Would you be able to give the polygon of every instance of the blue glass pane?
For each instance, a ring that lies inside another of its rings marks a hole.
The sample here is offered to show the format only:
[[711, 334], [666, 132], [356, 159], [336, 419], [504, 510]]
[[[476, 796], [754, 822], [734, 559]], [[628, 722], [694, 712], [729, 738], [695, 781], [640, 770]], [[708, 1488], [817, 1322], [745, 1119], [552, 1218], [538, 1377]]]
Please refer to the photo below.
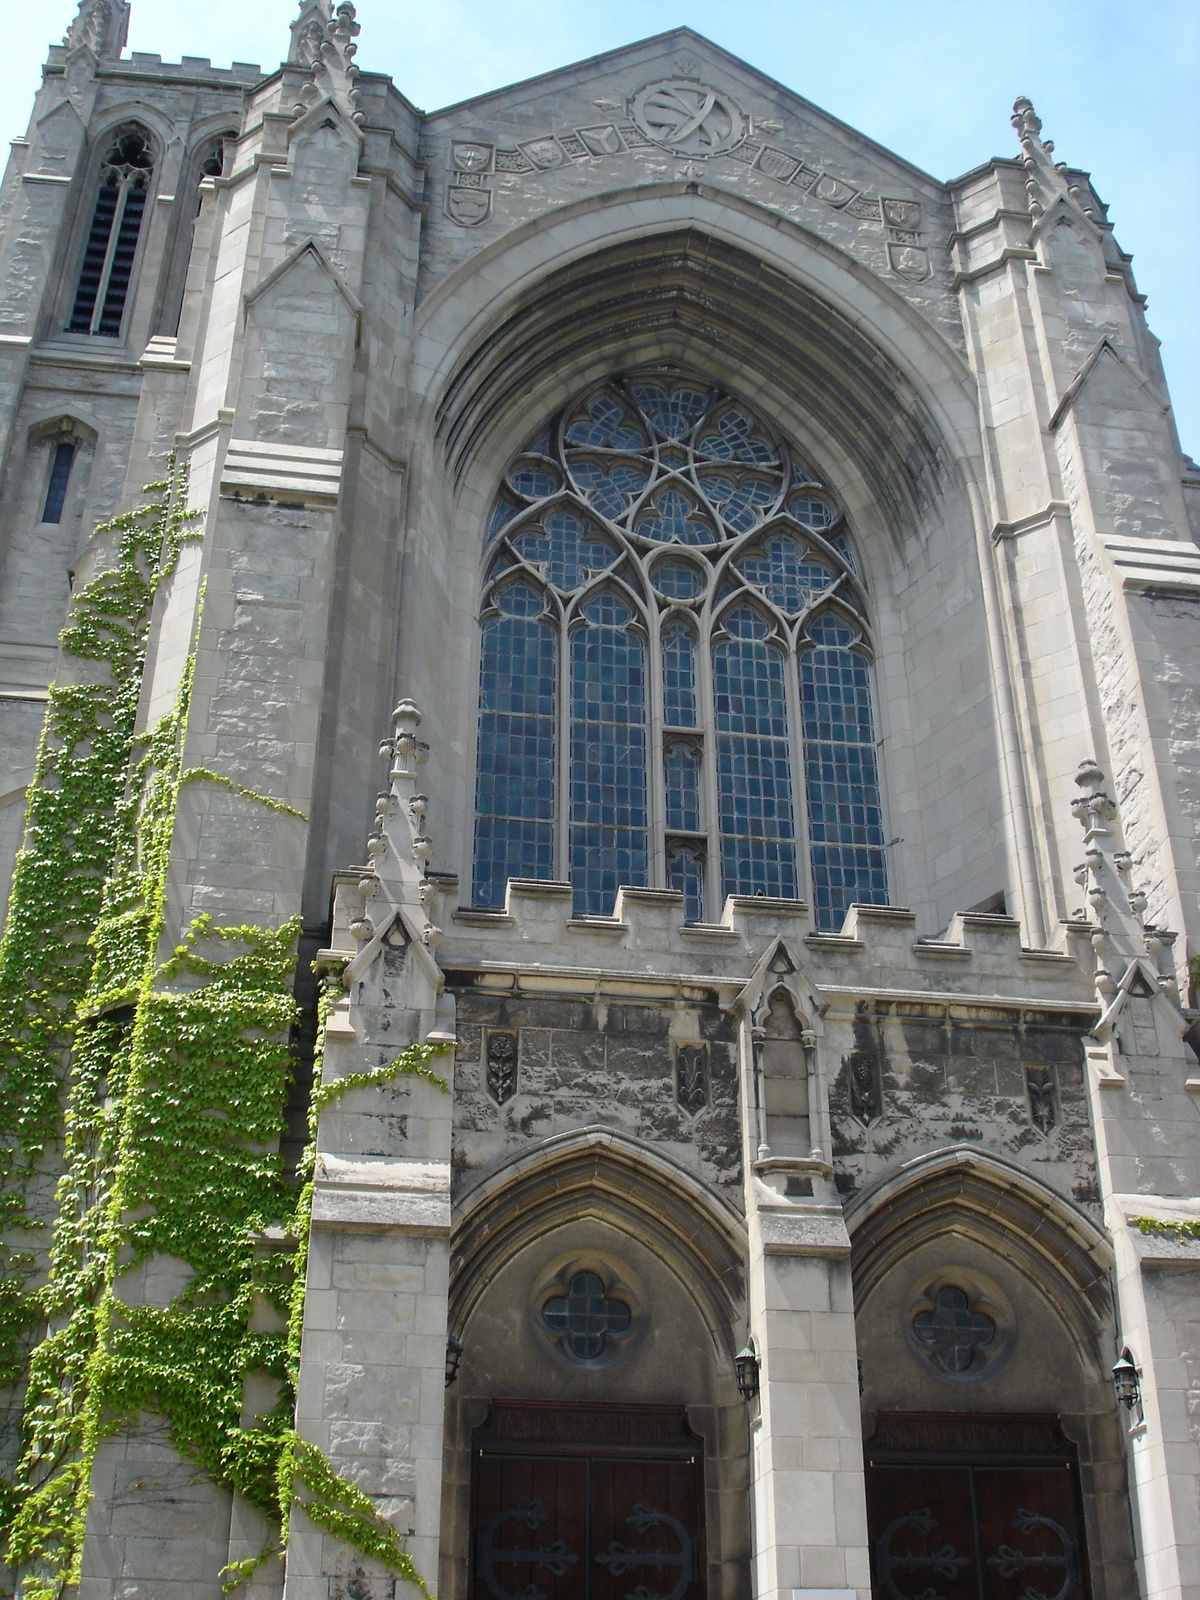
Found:
[[838, 617], [821, 617], [809, 632], [816, 648], [803, 651], [799, 660], [815, 921], [820, 929], [840, 928], [846, 908], [853, 902], [887, 904], [888, 897], [887, 871], [868, 667], [865, 658], [851, 648], [855, 635]]
[[710, 501], [718, 510], [727, 524], [737, 532], [747, 532], [761, 521], [767, 510], [774, 504], [779, 489], [779, 483], [753, 475], [718, 472], [705, 472], [701, 479], [702, 488]]
[[669, 727], [694, 727], [697, 721], [696, 708], [695, 649], [693, 637], [682, 623], [667, 625], [662, 637], [664, 720]]
[[705, 579], [690, 563], [679, 561], [662, 561], [653, 570], [653, 583], [660, 594], [672, 599], [694, 599], [702, 590]]
[[491, 542], [518, 513], [521, 508], [517, 502], [509, 495], [502, 493], [497, 500], [488, 525], [487, 542]]
[[650, 448], [649, 437], [632, 409], [616, 398], [611, 392], [606, 391], [586, 401], [586, 414], [572, 421], [566, 430], [565, 436], [568, 443], [596, 448], [607, 448], [637, 451]]
[[775, 448], [752, 420], [736, 406], [730, 406], [717, 416], [713, 424], [701, 431], [696, 441], [696, 451], [699, 456], [712, 460], [746, 463], [775, 463], [778, 458]]
[[697, 546], [715, 543], [721, 536], [709, 515], [693, 498], [678, 487], [670, 487], [659, 491], [635, 520], [634, 531], [642, 537], [661, 542], [676, 542]]
[[749, 605], [741, 605], [733, 608], [724, 614], [720, 622], [725, 630], [739, 638], [752, 639], [765, 639], [771, 631], [771, 623], [756, 607]]
[[616, 558], [617, 552], [612, 545], [587, 526], [582, 517], [567, 509], [555, 509], [543, 517], [540, 523], [523, 530], [513, 537], [513, 548], [528, 562], [544, 566], [547, 578], [561, 591], [576, 588], [590, 573], [606, 569]]
[[519, 494], [530, 500], [541, 499], [555, 493], [561, 484], [560, 476], [548, 463], [523, 457], [508, 474], [509, 485]]
[[615, 461], [600, 462], [588, 459], [573, 459], [571, 463], [572, 475], [592, 507], [601, 514], [615, 520], [621, 518], [637, 496], [644, 489], [649, 477], [649, 469], [636, 461]]
[[488, 619], [482, 631], [473, 903], [486, 907], [502, 906], [508, 877], [552, 878], [554, 870], [554, 759], [557, 649], [554, 628], [539, 617], [543, 600], [529, 584], [517, 582], [506, 585], [496, 597], [503, 615]]
[[757, 549], [740, 558], [736, 564], [738, 570], [786, 613], [795, 614], [804, 609], [813, 598], [833, 582], [834, 574], [829, 565], [814, 558], [798, 540], [786, 534], [778, 534], [769, 538]]
[[788, 502], [788, 509], [798, 522], [816, 531], [822, 531], [832, 525], [835, 518], [835, 513], [831, 505], [823, 499], [802, 494], [791, 497]]
[[700, 753], [693, 746], [677, 743], [668, 746], [664, 758], [666, 805], [666, 827], [668, 831], [698, 832], [701, 827], [700, 814]]
[[832, 541], [833, 545], [846, 561], [851, 571], [858, 574], [858, 567], [852, 549], [844, 535]]
[[708, 391], [685, 385], [668, 387], [661, 384], [643, 382], [630, 384], [630, 392], [643, 414], [662, 438], [669, 440], [683, 438], [702, 417], [707, 407], [709, 396]]
[[60, 524], [76, 446], [68, 442], [59, 442], [56, 448], [41, 520], [45, 524]]
[[669, 887], [682, 893], [684, 898], [684, 919], [690, 922], [702, 921], [704, 913], [704, 861], [699, 851], [688, 845], [673, 847], [669, 854], [667, 871]]
[[796, 898], [797, 878], [783, 655], [762, 640], [768, 624], [750, 606], [737, 608], [725, 618], [725, 626], [740, 636], [717, 643], [713, 650], [713, 671], [723, 892]]
[[618, 596], [604, 592], [582, 608], [587, 623], [571, 636], [570, 854], [576, 913], [609, 914], [619, 885], [645, 885], [648, 871], [647, 827], [645, 650], [641, 638], [627, 625], [633, 620], [630, 608]]

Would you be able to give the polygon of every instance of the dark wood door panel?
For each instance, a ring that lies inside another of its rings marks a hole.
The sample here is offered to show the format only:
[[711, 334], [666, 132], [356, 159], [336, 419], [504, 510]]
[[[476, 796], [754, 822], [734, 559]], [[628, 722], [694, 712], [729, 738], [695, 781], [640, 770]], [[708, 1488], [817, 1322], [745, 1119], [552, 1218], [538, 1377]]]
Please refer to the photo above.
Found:
[[581, 1408], [577, 1415], [557, 1408], [497, 1402], [487, 1424], [477, 1432], [473, 1459], [471, 1600], [704, 1600], [703, 1465], [699, 1445], [678, 1408]]
[[1068, 1468], [1053, 1469], [979, 1469], [974, 1473], [979, 1539], [983, 1560], [983, 1600], [1025, 1600], [1032, 1590], [1043, 1600], [1069, 1600], [1077, 1594], [1081, 1576], [1074, 1490]]
[[1086, 1600], [1086, 1566], [1081, 1545], [1077, 1490], [1071, 1464], [989, 1464], [883, 1463], [868, 1460], [867, 1493], [874, 1600]]
[[585, 1600], [587, 1560], [587, 1464], [586, 1460], [500, 1455], [481, 1457], [476, 1464], [474, 1577], [476, 1600]]
[[700, 1564], [696, 1471], [690, 1464], [675, 1462], [596, 1460], [591, 1465], [592, 1600], [684, 1600], [697, 1594]]

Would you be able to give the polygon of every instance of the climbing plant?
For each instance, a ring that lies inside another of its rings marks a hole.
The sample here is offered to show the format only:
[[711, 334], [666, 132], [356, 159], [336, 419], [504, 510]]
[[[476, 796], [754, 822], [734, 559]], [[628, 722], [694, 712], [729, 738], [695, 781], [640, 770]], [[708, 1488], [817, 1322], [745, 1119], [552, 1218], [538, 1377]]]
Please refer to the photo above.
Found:
[[[185, 478], [172, 461], [168, 479], [149, 488], [147, 505], [97, 528], [95, 544], [109, 559], [74, 595], [61, 641], [60, 677], [51, 686], [27, 809], [24, 845], [16, 860], [5, 932], [0, 943], [0, 1275], [0, 1384], [21, 1384], [31, 1336], [45, 1318], [45, 1304], [35, 1286], [55, 1208], [55, 1176], [61, 1165], [64, 1104], [76, 1030], [78, 1004], [91, 983], [94, 955], [89, 939], [97, 924], [116, 845], [120, 801], [125, 789], [154, 594], [191, 532], [192, 517], [185, 507]], [[6, 1523], [15, 1508], [12, 1486], [4, 1483], [0, 1517]]]
[[[161, 1416], [177, 1449], [279, 1523], [284, 1545], [292, 1507], [428, 1593], [397, 1533], [293, 1426], [317, 1118], [332, 1096], [413, 1072], [446, 1089], [427, 1064], [440, 1047], [414, 1046], [387, 1067], [320, 1084], [320, 1054], [309, 1116], [312, 1139], [298, 1179], [286, 1180], [279, 1155], [297, 1009], [292, 995], [298, 919], [272, 929], [196, 918], [164, 961], [161, 956], [167, 868], [180, 791], [188, 783], [207, 782], [280, 813], [300, 814], [215, 772], [180, 765], [191, 680], [190, 661], [173, 707], [145, 736], [134, 733], [152, 598], [192, 532], [175, 468], [146, 509], [108, 525], [116, 541], [115, 562], [77, 595], [61, 644], [82, 682], [53, 687], [0, 961], [0, 996], [15, 998], [1, 1043], [13, 1092], [1, 1130], [15, 1161], [3, 1198], [10, 1239], [48, 1221], [21, 1209], [40, 1172], [61, 1168], [47, 1282], [31, 1283], [36, 1252], [10, 1247], [0, 1307], [10, 1378], [20, 1373], [20, 1343], [38, 1321], [47, 1331], [29, 1359], [22, 1456], [7, 1496], [8, 1560], [20, 1568], [27, 1600], [51, 1600], [78, 1579], [92, 1462], [103, 1440], [143, 1413]], [[274, 1381], [276, 1402], [257, 1417], [243, 1417], [245, 1380], [253, 1372]], [[226, 1570], [226, 1587], [235, 1588], [276, 1545]]]

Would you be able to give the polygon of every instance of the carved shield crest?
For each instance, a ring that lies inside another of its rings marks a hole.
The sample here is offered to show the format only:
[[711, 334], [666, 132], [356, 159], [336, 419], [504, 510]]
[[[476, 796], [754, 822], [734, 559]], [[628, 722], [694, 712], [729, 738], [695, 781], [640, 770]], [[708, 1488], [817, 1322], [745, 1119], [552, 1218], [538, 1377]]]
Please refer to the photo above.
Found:
[[908, 200], [888, 198], [884, 197], [881, 201], [883, 220], [888, 226], [909, 231], [918, 230], [921, 222], [921, 206], [919, 202]]
[[585, 127], [578, 130], [579, 135], [592, 155], [619, 154], [623, 146], [615, 125], [607, 124], [603, 125]]
[[797, 159], [774, 147], [764, 146], [758, 158], [758, 168], [768, 176], [787, 182], [794, 176], [800, 164]]
[[913, 282], [921, 282], [929, 276], [930, 268], [928, 251], [924, 247], [903, 243], [888, 243], [889, 264], [894, 274]]
[[846, 205], [858, 191], [851, 186], [827, 174], [821, 174], [811, 192], [817, 197], [833, 207], [840, 208]]
[[465, 141], [452, 143], [452, 163], [455, 168], [467, 172], [483, 172], [490, 168], [492, 156], [492, 146], [484, 143]]
[[524, 142], [521, 147], [529, 159], [540, 169], [548, 170], [564, 165], [567, 159], [566, 155], [556, 139], [552, 137], [545, 137]]
[[483, 188], [469, 188], [457, 185], [447, 185], [446, 211], [451, 220], [463, 227], [475, 226], [485, 221], [490, 214], [492, 199], [491, 191]]

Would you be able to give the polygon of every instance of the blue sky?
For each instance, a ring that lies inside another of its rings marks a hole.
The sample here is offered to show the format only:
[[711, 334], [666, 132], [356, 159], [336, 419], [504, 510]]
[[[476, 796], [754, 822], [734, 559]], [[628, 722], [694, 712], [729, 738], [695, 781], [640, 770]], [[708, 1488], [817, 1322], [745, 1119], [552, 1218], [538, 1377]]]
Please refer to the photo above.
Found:
[[[841, 0], [592, 0], [360, 0], [360, 67], [389, 73], [411, 101], [429, 110], [685, 23], [924, 169], [946, 179], [993, 156], [1018, 153], [1008, 114], [1018, 93], [1031, 97], [1061, 160], [1091, 171], [1147, 300], [1150, 325], [1160, 340], [1183, 447], [1200, 458], [1200, 332], [1196, 310], [1200, 257], [1200, 7], [1194, 0]], [[210, 55], [219, 66], [235, 58], [273, 66], [284, 52], [294, 0], [134, 0], [130, 46], [176, 60], [183, 54]], [[47, 43], [60, 38], [76, 8], [72, 0], [29, 6], [8, 0], [0, 75], [1, 135], [21, 134]]]

